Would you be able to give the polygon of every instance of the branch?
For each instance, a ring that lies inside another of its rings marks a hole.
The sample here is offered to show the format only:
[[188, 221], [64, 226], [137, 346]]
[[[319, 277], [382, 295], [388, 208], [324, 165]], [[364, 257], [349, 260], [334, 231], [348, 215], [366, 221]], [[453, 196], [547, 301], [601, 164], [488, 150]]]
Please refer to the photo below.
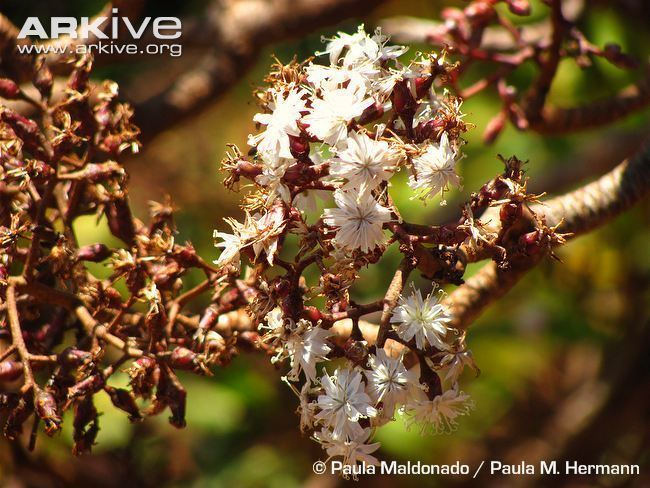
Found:
[[571, 108], [551, 107], [546, 107], [538, 120], [531, 120], [531, 128], [541, 134], [563, 134], [608, 125], [633, 113], [644, 109], [650, 105], [650, 67], [646, 67], [647, 73], [643, 79], [625, 88], [617, 95], [580, 106]]
[[[545, 217], [549, 226], [561, 224], [559, 231], [573, 234], [569, 237], [578, 236], [604, 224], [633, 206], [650, 193], [650, 143], [647, 143], [634, 157], [624, 161], [611, 171], [592, 183], [561, 196], [556, 197], [533, 207], [534, 212]], [[453, 321], [450, 326], [464, 330], [494, 301], [505, 295], [526, 273], [540, 262], [541, 256], [522, 263], [517, 263], [507, 270], [500, 270], [494, 262], [488, 263], [476, 274], [447, 296], [443, 303], [449, 308], [453, 315]]]
[[25, 344], [19, 319], [15, 292], [15, 288], [13, 284], [9, 284], [6, 291], [7, 309], [13, 345], [14, 345], [22, 362], [24, 381], [23, 391], [27, 391], [32, 388], [35, 384], [30, 362], [30, 354]]
[[181, 120], [195, 115], [239, 81], [250, 68], [264, 46], [292, 37], [297, 37], [356, 15], [366, 15], [382, 1], [366, 0], [245, 0], [234, 2], [228, 2], [223, 9], [209, 16], [211, 28], [214, 32], [213, 47], [198, 63], [196, 67], [178, 78], [163, 92], [135, 105], [136, 118], [144, 141]]

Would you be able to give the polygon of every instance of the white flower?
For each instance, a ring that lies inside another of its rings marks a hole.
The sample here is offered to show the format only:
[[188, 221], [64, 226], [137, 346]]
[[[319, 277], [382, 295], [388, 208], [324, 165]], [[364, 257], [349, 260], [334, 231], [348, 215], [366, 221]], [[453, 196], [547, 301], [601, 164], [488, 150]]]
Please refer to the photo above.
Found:
[[326, 355], [332, 350], [327, 343], [327, 340], [333, 333], [320, 327], [312, 327], [309, 322], [302, 319], [298, 323], [296, 330], [291, 334], [287, 340], [285, 347], [290, 358], [291, 370], [287, 377], [296, 381], [301, 370], [304, 371], [308, 382], [312, 382], [316, 381], [316, 363], [326, 360]]
[[439, 144], [433, 144], [428, 146], [425, 152], [421, 155], [413, 158], [413, 163], [416, 174], [409, 177], [409, 186], [418, 193], [421, 198], [426, 198], [440, 193], [442, 195], [449, 189], [449, 185], [452, 184], [456, 186], [460, 186], [460, 176], [455, 172], [456, 154], [449, 141], [447, 134], [443, 133]]
[[465, 221], [462, 226], [469, 231], [469, 235], [464, 242], [466, 245], [470, 245], [475, 247], [479, 245], [480, 242], [490, 244], [493, 239], [498, 236], [494, 233], [488, 231], [479, 219], [474, 218], [470, 204], [465, 204]]
[[358, 430], [350, 439], [344, 439], [336, 437], [328, 429], [323, 429], [319, 432], [315, 433], [314, 437], [322, 446], [330, 458], [337, 457], [341, 457], [344, 465], [355, 466], [360, 462], [369, 465], [379, 465], [379, 460], [370, 454], [380, 448], [380, 443], [367, 443], [372, 433], [372, 429], [366, 428]]
[[459, 352], [449, 353], [444, 356], [440, 362], [442, 366], [447, 368], [447, 372], [444, 379], [446, 383], [450, 384], [453, 388], [457, 388], [458, 384], [458, 380], [465, 367], [468, 366], [478, 374], [479, 370], [474, 361], [471, 351], [467, 350]]
[[315, 402], [311, 400], [311, 397], [316, 391], [309, 382], [304, 383], [304, 384], [300, 391], [285, 377], [282, 377], [282, 381], [284, 381], [296, 395], [300, 402], [296, 412], [300, 415], [300, 427], [302, 432], [312, 429], [315, 420], [314, 418], [316, 406]]
[[350, 83], [349, 87], [323, 91], [323, 98], [314, 98], [312, 102], [312, 109], [310, 113], [303, 117], [303, 121], [309, 125], [308, 130], [311, 134], [329, 144], [334, 146], [346, 138], [348, 125], [351, 120], [361, 115], [365, 109], [374, 103], [373, 98], [365, 98], [365, 88], [357, 84]]
[[285, 323], [283, 313], [280, 307], [277, 307], [267, 313], [265, 317], [266, 324], [260, 323], [257, 329], [261, 331], [266, 331], [277, 334], [282, 331]]
[[[355, 34], [349, 34], [342, 32], [338, 32], [338, 37], [332, 38], [326, 47], [325, 51], [317, 53], [317, 55], [328, 54], [331, 66], [338, 65], [340, 60], [344, 66], [357, 66], [368, 62], [372, 63], [376, 63], [382, 60], [394, 59], [400, 56], [406, 52], [409, 48], [402, 46], [385, 46], [388, 40], [388, 36], [382, 35], [378, 28], [372, 37], [365, 32], [363, 24]], [[347, 52], [342, 58], [343, 51]]]
[[213, 239], [222, 239], [222, 242], [215, 243], [215, 247], [224, 248], [219, 257], [214, 263], [219, 266], [234, 265], [239, 269], [240, 261], [240, 250], [246, 245], [250, 235], [249, 231], [246, 225], [242, 224], [231, 218], [224, 219], [231, 227], [233, 231], [232, 234], [216, 231], [213, 232]]
[[271, 101], [268, 106], [272, 113], [259, 113], [254, 116], [255, 121], [266, 126], [266, 130], [256, 135], [249, 135], [249, 145], [256, 146], [259, 154], [266, 161], [274, 161], [278, 158], [292, 158], [290, 147], [289, 135], [297, 136], [301, 133], [297, 123], [301, 116], [301, 112], [306, 111], [306, 102], [303, 98], [307, 92], [303, 89], [290, 85], [289, 91], [275, 89], [271, 91]]
[[332, 376], [325, 374], [321, 379], [321, 383], [324, 389], [324, 394], [318, 396], [317, 405], [320, 411], [316, 416], [317, 420], [321, 421], [327, 426], [332, 428], [332, 433], [335, 438], [340, 439], [345, 437], [352, 438], [361, 428], [357, 422], [361, 418], [373, 417], [377, 415], [377, 410], [371, 406], [371, 399], [365, 391], [361, 373], [355, 370], [347, 369], [337, 369]]
[[409, 425], [416, 423], [421, 425], [421, 429], [423, 433], [430, 429], [437, 433], [441, 433], [453, 431], [457, 425], [457, 418], [464, 415], [468, 414], [474, 406], [469, 396], [461, 391], [450, 389], [430, 401], [423, 393], [421, 398], [416, 400], [405, 409], [405, 413], [410, 417]]
[[333, 194], [338, 209], [324, 209], [323, 220], [325, 224], [338, 229], [334, 240], [338, 246], [351, 250], [359, 249], [365, 253], [369, 252], [379, 245], [384, 243], [386, 239], [382, 229], [383, 224], [391, 220], [391, 213], [389, 209], [379, 204], [368, 191], [356, 195], [352, 192], [338, 190]]
[[399, 337], [408, 342], [415, 337], [416, 344], [419, 349], [423, 349], [428, 344], [442, 350], [448, 350], [449, 346], [444, 341], [444, 337], [449, 329], [446, 324], [451, 321], [451, 316], [446, 308], [441, 305], [433, 292], [423, 299], [419, 289], [414, 289], [412, 293], [408, 298], [401, 296], [398, 305], [394, 310], [390, 322], [398, 324], [397, 331]]
[[266, 189], [268, 193], [266, 204], [268, 206], [274, 201], [276, 197], [280, 197], [284, 201], [290, 203], [290, 192], [288, 187], [284, 184], [282, 180], [288, 168], [295, 160], [278, 157], [277, 161], [268, 164], [263, 168], [262, 173], [255, 178], [255, 181]]
[[411, 384], [418, 382], [412, 373], [407, 370], [402, 361], [402, 357], [396, 358], [392, 358], [387, 355], [384, 349], [378, 349], [375, 355], [371, 355], [367, 361], [371, 369], [364, 372], [368, 381], [367, 390], [371, 397], [376, 403], [383, 402], [382, 416], [390, 418], [394, 411], [396, 403], [403, 401], [408, 390]]
[[330, 175], [348, 179], [347, 183], [343, 187], [344, 189], [355, 188], [362, 192], [366, 189], [374, 189], [383, 181], [388, 180], [392, 175], [399, 161], [399, 154], [385, 141], [377, 141], [372, 139], [364, 133], [351, 132], [345, 143], [345, 149], [337, 152], [337, 157], [330, 160]]
[[252, 244], [256, 260], [262, 252], [265, 252], [268, 263], [273, 266], [274, 257], [277, 252], [278, 244], [278, 238], [284, 231], [286, 224], [282, 207], [276, 207], [271, 210], [263, 213], [258, 213], [250, 217], [251, 226], [255, 229], [254, 234], [254, 239]]

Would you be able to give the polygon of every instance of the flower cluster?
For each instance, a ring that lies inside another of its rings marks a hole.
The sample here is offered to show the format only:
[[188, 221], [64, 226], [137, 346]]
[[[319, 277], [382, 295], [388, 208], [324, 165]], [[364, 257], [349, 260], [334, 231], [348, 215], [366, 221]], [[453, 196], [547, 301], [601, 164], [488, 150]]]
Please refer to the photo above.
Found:
[[[286, 359], [290, 369], [285, 378], [300, 399], [301, 428], [311, 432], [330, 457], [337, 456], [348, 464], [377, 462], [372, 454], [380, 445], [372, 441], [374, 430], [402, 413], [425, 430], [448, 431], [456, 425], [457, 417], [467, 413], [472, 401], [459, 389], [458, 378], [465, 364], [474, 367], [462, 333], [448, 326], [452, 316], [433, 291], [424, 298], [417, 288], [400, 297], [400, 289], [390, 309], [383, 308], [387, 300], [357, 306], [348, 293], [362, 267], [376, 263], [391, 244], [399, 245], [410, 269], [427, 260], [416, 256], [423, 252], [439, 265], [433, 283], [458, 282], [454, 262], [442, 258], [449, 245], [458, 246], [478, 228], [450, 227], [434, 248], [424, 248], [413, 234], [413, 225], [404, 221], [390, 194], [391, 180], [399, 171], [406, 171], [413, 198], [427, 200], [441, 196], [461, 182], [457, 169], [465, 129], [459, 101], [443, 87], [450, 66], [440, 56], [418, 54], [407, 64], [399, 61], [408, 48], [389, 45], [379, 30], [370, 35], [361, 27], [352, 35], [341, 33], [328, 41], [322, 53], [328, 64], [312, 62], [277, 65], [267, 79], [268, 86], [256, 93], [264, 111], [254, 117], [260, 131], [249, 137], [250, 157], [244, 157], [236, 147], [223, 163], [229, 188], [245, 177], [254, 183], [244, 202], [244, 221], [227, 220], [231, 233], [215, 231], [216, 246], [223, 249], [215, 264], [240, 272], [243, 256], [251, 263], [244, 281], [255, 284], [248, 310], [263, 334], [261, 340], [277, 364]], [[360, 331], [359, 317], [383, 310], [388, 314], [375, 344], [367, 340]], [[320, 269], [319, 281], [310, 286], [301, 273], [311, 265]], [[353, 324], [350, 338], [341, 344], [334, 332], [346, 322]], [[282, 251], [291, 234], [297, 237], [299, 251]], [[325, 309], [310, 304], [320, 296], [326, 299]], [[419, 351], [419, 360], [415, 365], [412, 352]], [[446, 370], [444, 381], [437, 374]], [[286, 271], [278, 277], [277, 267]]]

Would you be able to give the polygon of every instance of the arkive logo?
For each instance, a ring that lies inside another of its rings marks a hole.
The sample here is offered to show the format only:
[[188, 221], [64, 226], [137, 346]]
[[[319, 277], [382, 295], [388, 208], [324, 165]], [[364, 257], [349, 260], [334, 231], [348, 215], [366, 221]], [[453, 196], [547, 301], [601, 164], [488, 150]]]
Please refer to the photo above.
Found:
[[178, 17], [145, 17], [140, 22], [136, 21], [132, 22], [129, 18], [120, 16], [117, 8], [113, 8], [111, 17], [104, 16], [92, 17], [82, 17], [78, 19], [74, 17], [51, 17], [49, 25], [49, 32], [38, 17], [28, 17], [18, 35], [18, 39], [24, 39], [30, 36], [42, 39], [56, 39], [62, 36], [67, 36], [72, 39], [117, 39], [120, 31], [120, 26], [124, 25], [133, 39], [140, 39], [150, 26], [154, 38], [161, 40], [167, 40], [178, 39], [182, 33], [182, 23]]

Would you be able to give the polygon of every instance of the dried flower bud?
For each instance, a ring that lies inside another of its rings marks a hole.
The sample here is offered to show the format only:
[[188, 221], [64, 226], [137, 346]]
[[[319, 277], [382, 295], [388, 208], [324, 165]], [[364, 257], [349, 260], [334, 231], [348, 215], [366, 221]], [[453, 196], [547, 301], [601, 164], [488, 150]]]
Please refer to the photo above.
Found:
[[98, 391], [104, 387], [105, 383], [104, 377], [100, 374], [97, 373], [85, 378], [68, 389], [68, 398], [71, 399], [92, 394]]
[[42, 390], [38, 390], [35, 397], [35, 405], [37, 414], [45, 422], [45, 433], [51, 436], [59, 430], [62, 420], [58, 412], [56, 400], [50, 392]]
[[115, 407], [124, 411], [129, 414], [129, 421], [134, 422], [139, 421], [143, 418], [135, 401], [133, 394], [129, 391], [125, 389], [115, 388], [106, 386], [104, 389], [109, 395], [113, 404]]

